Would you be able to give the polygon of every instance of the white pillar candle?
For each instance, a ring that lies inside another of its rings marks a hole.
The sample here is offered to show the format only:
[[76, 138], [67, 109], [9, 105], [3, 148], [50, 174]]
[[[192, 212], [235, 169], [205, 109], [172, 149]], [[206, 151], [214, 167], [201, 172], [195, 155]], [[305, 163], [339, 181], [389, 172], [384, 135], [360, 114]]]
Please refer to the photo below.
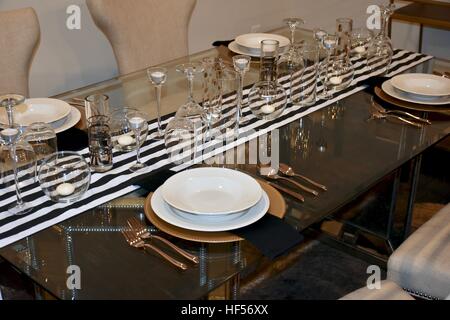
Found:
[[64, 184], [60, 184], [56, 189], [57, 193], [61, 196], [68, 196], [74, 193], [75, 191], [75, 187], [70, 183], [62, 183]]
[[342, 83], [342, 78], [338, 76], [333, 76], [335, 77], [332, 77], [329, 79], [330, 83], [334, 85], [338, 85]]
[[366, 50], [364, 46], [359, 46], [357, 47], [353, 50], [357, 53], [364, 53]]
[[128, 146], [134, 143], [134, 139], [131, 136], [127, 135], [123, 135], [118, 138], [118, 143], [122, 146]]
[[275, 107], [272, 105], [265, 105], [261, 107], [261, 111], [265, 114], [270, 114], [274, 112], [275, 111]]

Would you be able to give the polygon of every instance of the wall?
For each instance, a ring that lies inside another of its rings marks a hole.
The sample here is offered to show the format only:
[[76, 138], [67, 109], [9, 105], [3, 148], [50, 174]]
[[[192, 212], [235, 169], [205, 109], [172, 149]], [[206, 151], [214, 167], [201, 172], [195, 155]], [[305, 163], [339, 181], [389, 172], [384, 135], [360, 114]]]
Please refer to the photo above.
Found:
[[[111, 78], [118, 72], [110, 45], [101, 32], [95, 27], [87, 10], [84, 0], [0, 0], [0, 11], [29, 6], [34, 7], [39, 15], [42, 37], [41, 44], [31, 71], [30, 87], [32, 96], [48, 96]], [[189, 31], [190, 51], [195, 52], [209, 48], [212, 41], [220, 39], [230, 39], [239, 34], [250, 32], [253, 26], [260, 25], [260, 32], [281, 26], [283, 17], [294, 16], [303, 17], [306, 21], [306, 28], [320, 27], [334, 31], [336, 17], [347, 16], [355, 18], [355, 26], [364, 26], [366, 17], [365, 11], [368, 5], [379, 2], [372, 0], [210, 0], [198, 0], [197, 6], [193, 14]], [[426, 41], [424, 48], [427, 52], [446, 57], [450, 56], [449, 33], [427, 29], [424, 36]], [[404, 25], [398, 28], [394, 24], [394, 41], [397, 46], [415, 48], [415, 29]], [[82, 29], [78, 31], [70, 31], [65, 27], [66, 17], [66, 8], [73, 3], [82, 7]]]

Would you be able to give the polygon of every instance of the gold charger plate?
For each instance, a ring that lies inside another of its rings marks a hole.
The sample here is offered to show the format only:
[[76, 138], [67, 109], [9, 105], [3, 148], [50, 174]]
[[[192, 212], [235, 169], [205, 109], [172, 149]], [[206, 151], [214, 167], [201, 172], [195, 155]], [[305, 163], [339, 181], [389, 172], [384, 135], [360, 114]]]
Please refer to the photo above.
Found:
[[376, 86], [374, 90], [376, 96], [384, 101], [396, 106], [407, 109], [416, 111], [429, 112], [441, 112], [450, 113], [450, 105], [432, 105], [434, 106], [423, 104], [418, 104], [401, 100], [393, 97], [384, 92], [380, 87]]
[[[161, 219], [156, 215], [151, 207], [151, 198], [154, 193], [150, 193], [145, 200], [144, 210], [146, 216], [153, 225], [158, 229], [166, 233], [175, 237], [190, 241], [209, 243], [223, 243], [234, 242], [244, 240], [243, 238], [237, 236], [230, 232], [203, 232], [184, 229], [170, 224]], [[270, 200], [269, 214], [271, 214], [279, 218], [283, 218], [286, 211], [286, 204], [282, 195], [274, 188], [265, 182], [257, 179], [263, 189], [267, 194]]]

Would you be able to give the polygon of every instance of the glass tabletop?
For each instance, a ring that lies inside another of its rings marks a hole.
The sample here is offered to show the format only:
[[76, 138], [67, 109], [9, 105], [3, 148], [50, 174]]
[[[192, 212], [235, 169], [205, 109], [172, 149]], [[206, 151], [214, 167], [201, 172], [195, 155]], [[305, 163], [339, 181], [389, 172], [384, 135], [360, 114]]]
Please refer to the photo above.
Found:
[[[55, 297], [63, 299], [200, 299], [206, 297], [217, 288], [237, 275], [243, 278], [263, 264], [268, 262], [252, 245], [245, 241], [227, 244], [210, 244], [185, 241], [161, 234], [166, 238], [200, 257], [200, 264], [181, 273], [158, 257], [128, 246], [120, 232], [125, 226], [128, 218], [135, 216], [147, 223], [141, 204], [149, 191], [141, 189], [124, 197], [129, 205], [106, 204], [84, 213], [0, 250], [1, 256]], [[300, 231], [324, 219], [368, 190], [385, 176], [450, 134], [450, 117], [444, 114], [430, 115], [433, 124], [420, 129], [381, 120], [368, 121], [371, 93], [363, 91], [352, 95], [333, 105], [312, 113], [281, 128], [279, 132], [280, 146], [280, 162], [289, 164], [296, 171], [327, 186], [329, 190], [315, 197], [304, 194], [306, 200], [303, 204], [285, 195], [287, 207], [285, 220]], [[108, 95], [114, 109], [129, 106], [137, 107], [156, 115], [152, 88], [146, 77], [145, 70], [58, 96], [59, 99], [82, 98], [92, 93], [103, 93]], [[174, 112], [185, 99], [187, 94], [187, 86], [184, 76], [175, 72], [175, 65], [187, 61], [197, 61], [203, 57], [220, 56], [228, 59], [231, 55], [225, 47], [213, 49], [165, 64], [169, 71], [168, 81], [163, 90], [162, 106], [165, 114]], [[67, 285], [71, 265], [81, 269], [81, 291]], [[258, 62], [254, 61], [246, 81], [248, 85], [258, 78]], [[236, 168], [257, 175], [255, 166], [243, 165]], [[148, 223], [151, 232], [159, 232]]]

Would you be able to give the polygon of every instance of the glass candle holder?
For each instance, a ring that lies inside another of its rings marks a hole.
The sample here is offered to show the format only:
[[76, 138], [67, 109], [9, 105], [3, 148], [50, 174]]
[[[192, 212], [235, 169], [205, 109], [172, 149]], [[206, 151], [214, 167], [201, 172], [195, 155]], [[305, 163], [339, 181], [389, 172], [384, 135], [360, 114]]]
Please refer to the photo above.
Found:
[[270, 39], [261, 41], [261, 47], [260, 70], [260, 81], [277, 81], [277, 62], [279, 54], [279, 41]]

